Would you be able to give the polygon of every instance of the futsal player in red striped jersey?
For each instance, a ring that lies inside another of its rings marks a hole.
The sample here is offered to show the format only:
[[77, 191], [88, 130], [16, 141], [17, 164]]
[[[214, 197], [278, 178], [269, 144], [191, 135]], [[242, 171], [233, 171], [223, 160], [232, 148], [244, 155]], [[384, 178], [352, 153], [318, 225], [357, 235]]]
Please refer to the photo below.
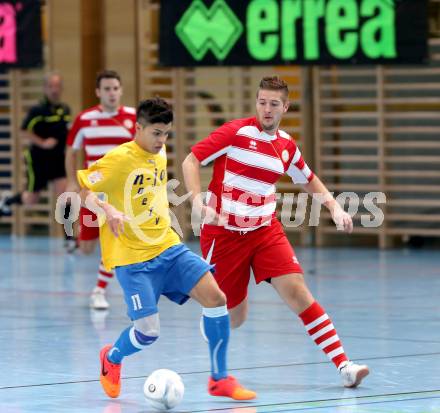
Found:
[[[96, 82], [96, 94], [99, 100], [99, 104], [83, 111], [76, 118], [67, 138], [66, 161], [67, 185], [68, 191], [80, 191], [76, 176], [77, 169], [77, 156], [82, 151], [84, 155], [84, 168], [86, 169], [112, 149], [122, 144], [133, 140], [135, 130], [136, 112], [135, 108], [121, 105], [122, 89], [122, 82], [119, 74], [112, 70], [104, 70], [97, 75]], [[79, 248], [84, 254], [91, 254], [95, 249], [99, 239], [99, 229], [96, 215], [84, 207], [80, 209], [80, 217]], [[108, 283], [113, 276], [113, 271], [106, 271], [101, 261], [98, 270], [97, 281], [90, 298], [90, 307], [99, 310], [106, 310], [109, 306], [105, 293]]]
[[[345, 387], [356, 387], [369, 373], [368, 366], [352, 363], [346, 355], [335, 328], [325, 310], [314, 298], [306, 284], [301, 266], [275, 214], [276, 205], [275, 184], [285, 174], [289, 175], [294, 183], [301, 184], [308, 193], [321, 200], [328, 209], [337, 227], [351, 233], [353, 228], [351, 216], [342, 209], [322, 182], [308, 167], [293, 139], [285, 132], [279, 129], [279, 125], [289, 106], [287, 84], [276, 76], [261, 79], [256, 98], [256, 116], [227, 122], [195, 145], [183, 163], [183, 170], [186, 187], [192, 194], [193, 208], [211, 220], [203, 222], [200, 239], [201, 250], [206, 260], [215, 265], [215, 277], [226, 296], [231, 319], [231, 327], [236, 328], [244, 323], [248, 310], [247, 290], [252, 269], [256, 282], [266, 281], [270, 283], [290, 309], [298, 315], [311, 337], [338, 369]], [[214, 161], [213, 174], [205, 201], [201, 199], [200, 167]]]

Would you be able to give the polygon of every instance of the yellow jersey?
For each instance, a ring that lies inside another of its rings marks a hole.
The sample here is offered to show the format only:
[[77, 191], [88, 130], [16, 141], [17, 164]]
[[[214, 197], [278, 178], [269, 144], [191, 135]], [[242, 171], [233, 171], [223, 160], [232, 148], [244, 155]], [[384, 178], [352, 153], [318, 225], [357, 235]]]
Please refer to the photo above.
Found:
[[[102, 257], [104, 266], [107, 270], [116, 267], [150, 260], [157, 256], [170, 247], [180, 243], [180, 239], [171, 227], [167, 194], [167, 163], [165, 146], [159, 154], [152, 154], [142, 149], [134, 140], [121, 145], [112, 150], [87, 169], [78, 171], [77, 175], [80, 185], [100, 194], [99, 196], [127, 216], [130, 220], [124, 223], [124, 232], [116, 238], [105, 221], [105, 213], [98, 213], [100, 229], [100, 240]], [[94, 206], [94, 212], [100, 208]]]

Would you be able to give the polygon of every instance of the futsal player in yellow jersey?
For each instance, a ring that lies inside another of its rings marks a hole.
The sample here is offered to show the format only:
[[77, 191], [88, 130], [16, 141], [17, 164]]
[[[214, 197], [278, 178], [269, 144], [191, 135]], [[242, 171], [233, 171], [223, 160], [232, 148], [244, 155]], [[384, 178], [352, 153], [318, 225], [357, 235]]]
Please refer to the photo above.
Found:
[[[211, 395], [229, 397], [236, 400], [249, 400], [256, 397], [256, 393], [242, 387], [235, 378], [227, 374], [226, 357], [229, 334], [229, 316], [224, 295], [219, 288], [210, 272], [213, 267], [186, 247], [171, 228], [166, 188], [167, 181], [165, 143], [172, 125], [173, 113], [168, 103], [159, 98], [142, 101], [138, 106], [135, 139], [131, 142], [123, 144], [109, 152], [86, 170], [78, 171], [78, 180], [82, 188], [80, 193], [82, 201], [89, 207], [102, 209], [100, 239], [104, 266], [108, 269], [114, 268], [123, 291], [132, 325], [125, 329], [113, 345], [107, 345], [100, 351], [101, 369], [100, 381], [107, 395], [114, 398], [120, 394], [120, 375], [122, 358], [148, 347], [157, 340], [159, 333], [158, 300], [162, 295], [179, 304], [183, 304], [190, 297], [202, 304], [204, 329], [209, 342], [211, 373], [208, 384], [208, 390]], [[95, 193], [102, 193], [105, 201]]]

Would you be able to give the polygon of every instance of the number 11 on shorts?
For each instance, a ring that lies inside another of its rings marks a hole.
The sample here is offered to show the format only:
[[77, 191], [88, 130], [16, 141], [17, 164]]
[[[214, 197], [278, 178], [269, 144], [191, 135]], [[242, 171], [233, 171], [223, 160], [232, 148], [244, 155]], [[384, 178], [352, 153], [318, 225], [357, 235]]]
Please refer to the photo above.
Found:
[[142, 306], [139, 294], [134, 294], [136, 295], [132, 295], [131, 297], [133, 304], [133, 309], [136, 311], [142, 309]]

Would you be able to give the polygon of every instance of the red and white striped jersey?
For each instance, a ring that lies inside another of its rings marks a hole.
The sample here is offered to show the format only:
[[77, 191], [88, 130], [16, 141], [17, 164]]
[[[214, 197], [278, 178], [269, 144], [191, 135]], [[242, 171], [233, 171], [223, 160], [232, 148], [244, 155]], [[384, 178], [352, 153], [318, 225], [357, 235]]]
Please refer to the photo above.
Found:
[[268, 225], [275, 216], [276, 203], [275, 184], [285, 172], [291, 177], [294, 183], [307, 183], [311, 181], [314, 175], [305, 162], [293, 139], [285, 131], [279, 130], [272, 137], [263, 131], [255, 117], [247, 118], [234, 120], [225, 124], [211, 133], [208, 137], [197, 143], [192, 149], [194, 155], [204, 166], [214, 160], [213, 176], [208, 188], [207, 204], [228, 219], [225, 228], [233, 230], [254, 230], [264, 225]]
[[85, 168], [87, 168], [93, 163], [102, 157], [112, 149], [133, 139], [135, 131], [136, 113], [136, 109], [131, 107], [121, 106], [117, 112], [111, 113], [103, 111], [99, 105], [81, 112], [76, 118], [69, 132], [67, 139], [67, 145], [71, 146], [74, 150], [84, 149], [85, 153]]

